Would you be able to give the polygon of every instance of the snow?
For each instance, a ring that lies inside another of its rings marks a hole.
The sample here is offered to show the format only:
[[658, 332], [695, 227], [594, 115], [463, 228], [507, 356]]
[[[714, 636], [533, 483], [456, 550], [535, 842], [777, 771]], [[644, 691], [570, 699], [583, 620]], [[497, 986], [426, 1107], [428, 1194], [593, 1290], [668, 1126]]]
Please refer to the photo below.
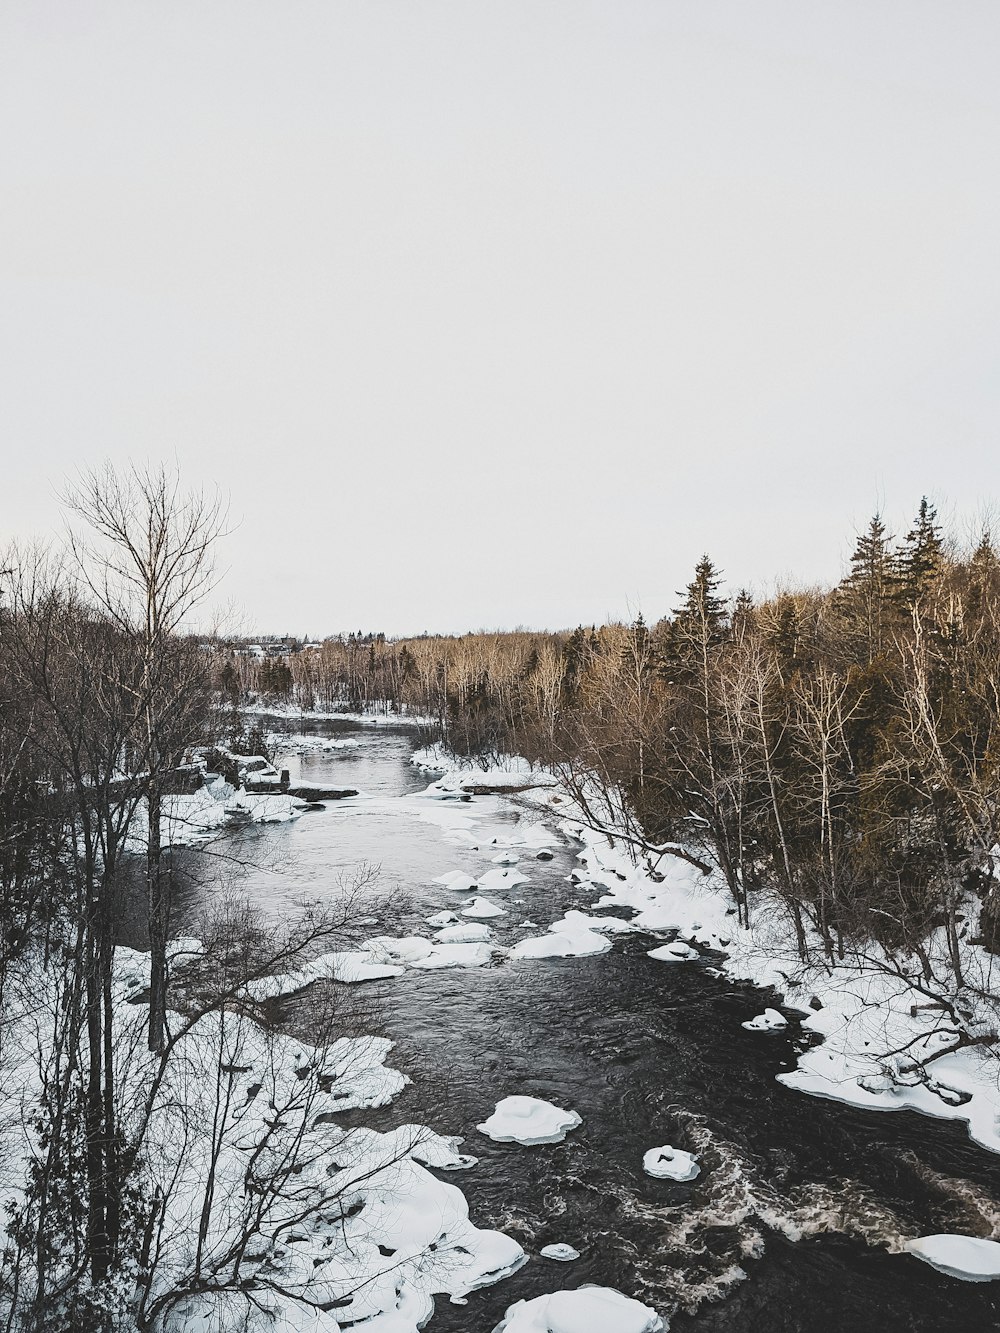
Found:
[[777, 1010], [769, 1007], [765, 1009], [763, 1013], [741, 1024], [743, 1028], [750, 1031], [761, 1032], [784, 1031], [788, 1025], [787, 1019]]
[[688, 1152], [665, 1145], [647, 1151], [643, 1157], [643, 1169], [646, 1174], [659, 1179], [667, 1179], [679, 1182], [691, 1181], [701, 1173], [696, 1156]]
[[474, 897], [463, 907], [462, 914], [464, 916], [482, 920], [496, 918], [507, 914], [505, 909], [483, 897]]
[[498, 1102], [492, 1115], [476, 1127], [480, 1132], [497, 1142], [516, 1142], [526, 1146], [561, 1142], [567, 1133], [581, 1124], [582, 1120], [577, 1112], [564, 1110], [544, 1100], [529, 1096], [513, 1095]]
[[[393, 1043], [381, 1037], [342, 1037], [319, 1048], [261, 1027], [241, 1008], [206, 1013], [189, 1030], [181, 1029], [153, 1107], [144, 1155], [145, 1184], [165, 1199], [150, 1269], [151, 1297], [186, 1287], [197, 1247], [205, 1273], [240, 1250], [240, 1281], [253, 1285], [261, 1300], [250, 1308], [240, 1292], [204, 1290], [182, 1297], [163, 1319], [161, 1333], [206, 1333], [237, 1325], [247, 1333], [336, 1333], [344, 1325], [389, 1333], [418, 1333], [430, 1317], [437, 1293], [462, 1302], [470, 1291], [508, 1275], [527, 1260], [521, 1245], [499, 1232], [474, 1227], [462, 1192], [425, 1168], [451, 1172], [474, 1167], [476, 1158], [458, 1152], [461, 1141], [409, 1123], [383, 1133], [361, 1126], [345, 1128], [336, 1123], [339, 1113], [387, 1106], [410, 1081], [385, 1063]], [[8, 1063], [18, 1049], [24, 1052], [19, 1092], [24, 1112], [0, 1122], [1, 1197], [16, 1208], [36, 1143], [31, 1101], [41, 1093], [46, 1007], [35, 1004], [9, 1037]], [[121, 947], [115, 961], [114, 989], [124, 1060], [118, 1072], [124, 1105], [140, 1105], [157, 1069], [157, 1058], [145, 1049], [145, 1006], [124, 1001], [148, 976], [148, 957]], [[300, 1164], [286, 1189], [248, 1191], [248, 1162], [262, 1179], [280, 1178], [290, 1144], [301, 1144]], [[171, 954], [196, 958], [203, 952], [197, 940], [174, 940]], [[41, 966], [32, 973], [35, 1000], [52, 982]], [[319, 973], [333, 971], [332, 954], [309, 965]], [[337, 1320], [316, 1310], [316, 1303], [336, 1306]], [[247, 1226], [255, 1238], [248, 1248], [238, 1243]]]
[[666, 1326], [653, 1309], [610, 1288], [594, 1286], [584, 1286], [572, 1291], [561, 1291], [518, 1302], [508, 1308], [504, 1318], [492, 1333], [662, 1333]]
[[580, 1257], [580, 1252], [568, 1244], [564, 1243], [554, 1243], [541, 1248], [540, 1253], [541, 1257], [560, 1262], [572, 1262]]
[[987, 1281], [1000, 1279], [1000, 1242], [955, 1234], [938, 1234], [907, 1241], [904, 1246], [905, 1250], [940, 1271], [953, 1277], [968, 1281]]
[[289, 973], [265, 977], [248, 982], [245, 989], [248, 995], [258, 1002], [284, 995], [293, 994], [320, 980], [330, 980], [346, 983], [354, 983], [396, 977], [406, 970], [401, 966], [374, 961], [372, 954], [364, 951], [338, 951], [324, 954]]

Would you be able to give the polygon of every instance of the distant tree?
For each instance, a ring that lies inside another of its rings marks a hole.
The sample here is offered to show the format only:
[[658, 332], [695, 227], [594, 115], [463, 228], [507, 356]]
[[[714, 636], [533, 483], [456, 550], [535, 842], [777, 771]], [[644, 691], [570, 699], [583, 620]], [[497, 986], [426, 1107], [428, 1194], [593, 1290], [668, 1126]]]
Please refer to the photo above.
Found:
[[896, 559], [899, 594], [905, 605], [912, 606], [929, 590], [941, 572], [944, 552], [940, 526], [936, 523], [937, 511], [925, 495], [922, 499], [913, 527], [907, 534], [898, 552]]
[[892, 538], [877, 512], [870, 520], [867, 529], [859, 536], [850, 563], [850, 572], [838, 588], [837, 605], [853, 634], [859, 641], [859, 654], [869, 663], [882, 654], [885, 648], [887, 632], [892, 618], [894, 595], [897, 590], [897, 565], [891, 546]]

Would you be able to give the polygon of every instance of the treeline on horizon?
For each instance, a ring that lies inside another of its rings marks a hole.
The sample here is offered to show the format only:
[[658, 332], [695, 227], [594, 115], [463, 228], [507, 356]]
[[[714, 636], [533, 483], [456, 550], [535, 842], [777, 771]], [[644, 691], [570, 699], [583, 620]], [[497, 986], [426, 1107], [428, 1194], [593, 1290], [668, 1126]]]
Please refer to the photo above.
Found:
[[963, 908], [970, 890], [982, 897], [981, 929], [990, 948], [1000, 948], [1000, 896], [993, 872], [1000, 806], [1000, 559], [988, 530], [966, 550], [942, 530], [934, 507], [925, 498], [910, 530], [897, 540], [876, 514], [859, 537], [844, 578], [832, 589], [784, 591], [756, 603], [746, 591], [728, 600], [719, 595], [721, 573], [705, 555], [673, 610], [656, 623], [609, 624], [565, 633], [510, 632], [390, 641], [381, 636], [350, 636], [278, 659], [229, 658], [219, 668], [220, 685], [235, 705], [249, 694], [308, 709], [383, 707], [435, 719], [453, 753], [484, 760], [515, 752], [558, 769], [584, 800], [596, 827], [618, 825], [643, 855], [670, 842], [720, 867], [743, 920], [753, 891], [766, 887], [784, 900], [804, 957], [816, 935], [831, 960], [860, 938], [922, 957], [928, 980], [933, 967], [923, 945], [934, 927], [943, 927], [955, 982], [963, 984], [960, 938], [970, 929]]

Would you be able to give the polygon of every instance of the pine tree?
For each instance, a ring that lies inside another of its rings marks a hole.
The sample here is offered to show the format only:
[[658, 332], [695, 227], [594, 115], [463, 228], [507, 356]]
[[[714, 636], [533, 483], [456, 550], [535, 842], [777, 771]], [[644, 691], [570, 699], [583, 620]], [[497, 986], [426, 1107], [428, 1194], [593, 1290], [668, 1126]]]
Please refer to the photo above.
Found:
[[894, 594], [897, 588], [896, 562], [891, 549], [892, 536], [887, 533], [880, 514], [876, 513], [871, 519], [867, 528], [858, 538], [850, 563], [850, 572], [840, 586], [838, 601], [840, 612], [861, 637], [863, 654], [868, 664], [883, 652], [888, 625], [891, 621]]
[[937, 512], [926, 496], [922, 498], [914, 526], [906, 536], [897, 556], [897, 573], [900, 597], [907, 606], [912, 606], [930, 589], [940, 572], [943, 558], [943, 545], [940, 526], [936, 524]]
[[721, 572], [716, 570], [707, 553], [700, 559], [695, 568], [695, 577], [685, 590], [685, 603], [675, 610], [676, 622], [682, 638], [690, 637], [711, 647], [723, 641], [726, 637], [727, 621], [726, 601], [716, 593], [721, 580]]

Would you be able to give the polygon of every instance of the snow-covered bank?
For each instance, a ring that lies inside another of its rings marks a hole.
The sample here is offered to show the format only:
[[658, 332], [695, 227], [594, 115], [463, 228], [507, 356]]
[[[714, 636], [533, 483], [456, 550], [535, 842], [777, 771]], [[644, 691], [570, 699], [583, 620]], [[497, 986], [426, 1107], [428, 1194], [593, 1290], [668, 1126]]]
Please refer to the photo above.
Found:
[[[133, 1293], [145, 1288], [144, 1309], [159, 1333], [210, 1333], [233, 1325], [251, 1333], [338, 1333], [344, 1324], [361, 1333], [416, 1333], [428, 1321], [438, 1294], [461, 1302], [470, 1291], [503, 1277], [527, 1261], [522, 1247], [509, 1236], [473, 1226], [462, 1191], [426, 1169], [465, 1170], [477, 1160], [457, 1151], [460, 1141], [408, 1123], [383, 1134], [364, 1127], [340, 1128], [338, 1114], [386, 1105], [403, 1092], [410, 1079], [385, 1064], [393, 1043], [384, 1038], [342, 1036], [318, 1047], [262, 1027], [229, 999], [197, 1016], [169, 1015], [176, 1042], [163, 1064], [145, 1048], [146, 1006], [134, 1001], [149, 984], [149, 955], [119, 948], [114, 969], [115, 1059], [122, 1143], [141, 1141], [141, 1171], [130, 1185], [138, 1199], [159, 1200], [149, 1262], [120, 1285], [115, 1327], [129, 1328]], [[0, 1203], [18, 1228], [31, 1216], [31, 1162], [44, 1161], [45, 1145], [39, 1119], [59, 1011], [58, 977], [27, 963], [21, 981], [26, 1002], [4, 1033], [4, 1087], [0, 1125]], [[204, 955], [198, 940], [178, 940], [170, 947], [173, 958], [197, 967]], [[313, 964], [317, 976], [333, 974], [328, 958]]]
[[[494, 791], [510, 790], [581, 845], [577, 886], [597, 894], [593, 908], [627, 909], [630, 920], [571, 911], [548, 925], [547, 933], [524, 940], [512, 949], [513, 957], [538, 958], [604, 953], [611, 945], [604, 932], [626, 928], [672, 937], [649, 953], [665, 963], [694, 963], [710, 950], [712, 964], [736, 979], [776, 990], [787, 1015], [772, 1007], [747, 1026], [751, 1033], [793, 1027], [821, 1039], [799, 1054], [796, 1069], [778, 1077], [787, 1087], [873, 1110], [913, 1109], [927, 1115], [964, 1121], [974, 1141], [1000, 1153], [1000, 1064], [997, 1037], [1000, 1014], [1000, 961], [975, 942], [972, 928], [961, 942], [965, 988], [950, 990], [944, 981], [926, 986], [917, 958], [901, 964], [872, 944], [847, 949], [844, 961], [827, 962], [816, 934], [813, 962], [800, 961], [792, 925], [780, 902], [763, 892], [753, 896], [748, 927], [741, 926], [727, 888], [717, 874], [706, 875], [687, 861], [665, 853], [653, 873], [636, 864], [625, 841], [588, 827], [555, 777], [516, 758], [487, 770], [451, 760], [437, 746], [416, 753], [413, 764], [436, 777], [426, 795], [468, 791], [479, 785]], [[943, 930], [926, 941], [926, 953], [937, 978], [950, 976]], [[542, 845], [551, 837], [540, 823], [524, 840]]]
[[374, 727], [385, 726], [435, 727], [439, 725], [439, 719], [433, 716], [390, 711], [386, 708], [364, 712], [357, 712], [335, 708], [326, 709], [303, 709], [292, 704], [255, 700], [242, 706], [241, 711], [248, 715], [300, 720], [339, 721]]

